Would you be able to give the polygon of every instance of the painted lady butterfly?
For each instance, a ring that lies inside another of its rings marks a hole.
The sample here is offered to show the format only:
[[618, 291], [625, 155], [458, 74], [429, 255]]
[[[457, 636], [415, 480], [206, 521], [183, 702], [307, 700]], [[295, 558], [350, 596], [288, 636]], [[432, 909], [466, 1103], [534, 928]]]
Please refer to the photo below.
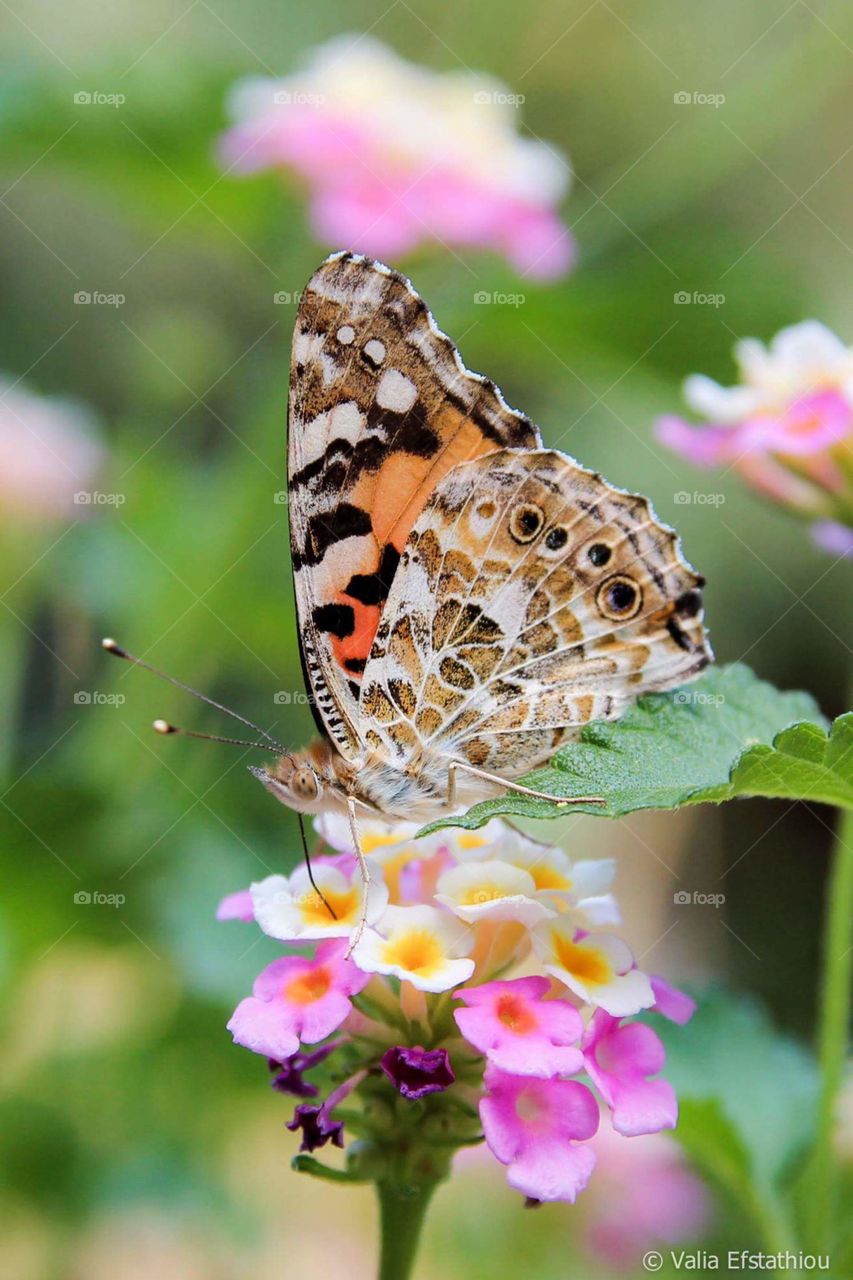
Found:
[[[702, 581], [683, 559], [675, 532], [658, 522], [647, 500], [615, 488], [562, 453], [544, 448], [534, 423], [507, 405], [495, 383], [468, 370], [407, 279], [376, 261], [341, 251], [322, 263], [302, 295], [293, 341], [289, 413], [289, 510], [301, 656], [321, 739], [302, 753], [282, 752], [273, 767], [252, 770], [281, 802], [300, 813], [346, 812], [367, 885], [356, 822], [359, 808], [394, 819], [425, 820], [507, 789], [552, 800], [514, 780], [548, 760], [557, 747], [590, 721], [616, 719], [640, 693], [678, 686], [698, 675], [712, 658], [702, 622]], [[146, 666], [107, 639], [108, 651]], [[277, 755], [281, 747], [262, 730], [263, 744]], [[157, 720], [160, 732], [187, 732]], [[599, 802], [593, 796], [560, 803]]]
[[675, 533], [657, 521], [646, 499], [618, 490], [562, 453], [544, 448], [537, 429], [527, 417], [509, 408], [493, 382], [468, 370], [407, 279], [376, 261], [341, 251], [324, 261], [302, 295], [293, 341], [289, 412], [289, 510], [301, 653], [322, 738], [302, 754], [285, 753], [273, 768], [254, 771], [281, 802], [303, 813], [347, 808], [353, 825], [359, 805], [393, 818], [425, 820], [455, 804], [472, 802], [507, 788], [537, 794], [512, 781], [546, 761], [560, 744], [591, 720], [617, 718], [640, 693], [679, 685], [697, 676], [712, 658], [702, 623], [702, 579], [684, 562]]

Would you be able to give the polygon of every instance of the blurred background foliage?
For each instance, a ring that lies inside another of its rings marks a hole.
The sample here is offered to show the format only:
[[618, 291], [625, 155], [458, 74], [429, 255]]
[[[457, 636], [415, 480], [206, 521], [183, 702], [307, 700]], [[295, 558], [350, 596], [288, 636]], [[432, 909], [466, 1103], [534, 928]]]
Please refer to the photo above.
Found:
[[[296, 744], [312, 732], [301, 694], [282, 491], [288, 350], [297, 294], [326, 250], [310, 237], [300, 191], [273, 176], [223, 177], [213, 154], [228, 86], [245, 74], [290, 72], [305, 49], [343, 30], [362, 29], [436, 69], [466, 65], [495, 74], [524, 96], [523, 126], [571, 155], [576, 180], [564, 210], [581, 246], [577, 271], [556, 285], [532, 284], [489, 255], [424, 252], [402, 263], [472, 368], [487, 370], [557, 445], [622, 485], [650, 494], [660, 515], [678, 525], [689, 557], [708, 578], [707, 612], [719, 659], [743, 659], [780, 686], [809, 688], [829, 715], [845, 709], [852, 607], [846, 571], [812, 547], [803, 529], [726, 478], [699, 476], [652, 441], [653, 416], [679, 408], [681, 377], [695, 369], [730, 382], [732, 343], [816, 315], [850, 341], [852, 19], [844, 0], [674, 5], [671, 1], [469, 0], [463, 7], [369, 0], [361, 6], [248, 3], [24, 5], [17, 0], [0, 14], [4, 53], [0, 109], [2, 372], [37, 392], [79, 401], [95, 415], [106, 453], [96, 488], [122, 498], [50, 524], [7, 518], [2, 529], [2, 853], [3, 1089], [0, 1158], [7, 1225], [0, 1243], [0, 1272], [18, 1277], [244, 1276], [305, 1268], [329, 1277], [369, 1274], [373, 1209], [367, 1194], [337, 1194], [288, 1173], [287, 1102], [267, 1092], [264, 1063], [231, 1048], [223, 1023], [276, 946], [212, 917], [218, 897], [296, 859], [295, 826], [245, 772], [246, 752], [151, 737], [155, 714], [220, 733], [225, 726], [174, 691], [105, 658], [97, 641], [107, 633]], [[609, 823], [566, 818], [554, 832], [577, 854], [618, 853], [629, 937], [653, 968], [699, 986], [711, 975], [760, 998], [793, 1037], [811, 1035], [820, 896], [833, 815], [800, 807], [742, 802], [725, 810]], [[419, 1275], [512, 1274], [548, 1280], [601, 1268], [581, 1254], [582, 1207], [527, 1216], [499, 1178], [469, 1156], [462, 1182], [440, 1197]], [[674, 887], [726, 893], [725, 910], [672, 908]], [[120, 307], [75, 305], [79, 290], [124, 294]], [[522, 306], [476, 305], [477, 290], [524, 294]], [[74, 104], [79, 90], [125, 94], [122, 106]], [[674, 103], [676, 92], [725, 94], [723, 106]], [[722, 306], [675, 304], [680, 291], [725, 295]], [[78, 892], [124, 895], [120, 907], [74, 902]], [[677, 498], [719, 490], [718, 504]]]

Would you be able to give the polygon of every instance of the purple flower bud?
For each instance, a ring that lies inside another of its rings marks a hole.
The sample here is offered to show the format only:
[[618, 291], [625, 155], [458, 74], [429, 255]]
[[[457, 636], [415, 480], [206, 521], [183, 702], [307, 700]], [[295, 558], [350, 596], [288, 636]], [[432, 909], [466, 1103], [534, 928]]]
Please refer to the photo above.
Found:
[[414, 1100], [429, 1094], [442, 1091], [456, 1080], [447, 1051], [443, 1048], [427, 1050], [419, 1046], [394, 1046], [386, 1051], [379, 1065], [403, 1097]]
[[277, 1073], [271, 1082], [272, 1089], [304, 1098], [316, 1097], [320, 1090], [316, 1086], [303, 1078], [303, 1073], [318, 1065], [343, 1042], [339, 1040], [308, 1053], [298, 1052], [282, 1062], [272, 1059], [268, 1059], [269, 1071]]
[[300, 1146], [300, 1152], [312, 1152], [330, 1141], [336, 1146], [343, 1147], [343, 1122], [331, 1120], [323, 1107], [305, 1103], [296, 1105], [293, 1118], [286, 1126], [291, 1131], [303, 1131]]

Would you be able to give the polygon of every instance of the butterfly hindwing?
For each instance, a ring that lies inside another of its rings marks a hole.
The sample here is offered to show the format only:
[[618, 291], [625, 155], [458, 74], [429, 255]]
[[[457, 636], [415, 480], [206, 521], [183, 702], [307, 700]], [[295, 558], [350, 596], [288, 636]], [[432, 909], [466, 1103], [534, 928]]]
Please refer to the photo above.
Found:
[[443, 478], [456, 465], [500, 449], [530, 449], [539, 446], [538, 431], [526, 417], [508, 408], [495, 384], [465, 369], [453, 344], [437, 328], [427, 308], [405, 277], [380, 264], [348, 252], [329, 257], [312, 277], [301, 299], [293, 340], [288, 427], [289, 513], [300, 639], [304, 663], [320, 719], [341, 753], [353, 759], [362, 750], [358, 708], [363, 672], [401, 554], [413, 524]]
[[646, 500], [614, 488], [558, 451], [502, 451], [461, 466], [444, 478], [413, 527], [401, 561], [364, 676], [361, 711], [366, 742], [400, 770], [444, 769], [455, 758], [511, 779], [545, 761], [564, 737], [592, 720], [617, 718], [640, 693], [678, 686], [699, 673], [712, 658], [702, 623], [701, 580], [683, 560], [675, 533], [658, 522]]

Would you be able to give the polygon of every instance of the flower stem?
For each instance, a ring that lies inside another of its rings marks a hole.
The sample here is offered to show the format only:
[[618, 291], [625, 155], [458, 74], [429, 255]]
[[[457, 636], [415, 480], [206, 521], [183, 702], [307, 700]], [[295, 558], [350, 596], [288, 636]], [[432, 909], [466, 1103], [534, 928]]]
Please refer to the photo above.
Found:
[[853, 973], [853, 810], [842, 810], [828, 885], [818, 1046], [822, 1081], [815, 1146], [806, 1181], [807, 1237], [804, 1242], [808, 1250], [826, 1249], [831, 1243], [833, 1211], [837, 1202], [839, 1163], [833, 1147], [837, 1119], [836, 1110], [846, 1059]]
[[414, 1186], [401, 1186], [395, 1182], [381, 1181], [376, 1185], [380, 1208], [381, 1250], [379, 1272], [379, 1280], [408, 1280], [412, 1273], [424, 1218], [437, 1181], [424, 1182]]

